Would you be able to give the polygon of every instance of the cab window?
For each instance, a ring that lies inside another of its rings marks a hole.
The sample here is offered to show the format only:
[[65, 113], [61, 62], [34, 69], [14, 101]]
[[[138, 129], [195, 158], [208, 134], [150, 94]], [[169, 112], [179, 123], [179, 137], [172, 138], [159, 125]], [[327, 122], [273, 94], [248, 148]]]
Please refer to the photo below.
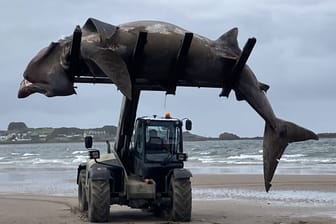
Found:
[[173, 122], [151, 122], [146, 127], [145, 133], [146, 133], [145, 139], [146, 141], [146, 157], [148, 160], [161, 161], [166, 158], [168, 154], [175, 154], [181, 150], [180, 144], [181, 140], [181, 134], [180, 127]]

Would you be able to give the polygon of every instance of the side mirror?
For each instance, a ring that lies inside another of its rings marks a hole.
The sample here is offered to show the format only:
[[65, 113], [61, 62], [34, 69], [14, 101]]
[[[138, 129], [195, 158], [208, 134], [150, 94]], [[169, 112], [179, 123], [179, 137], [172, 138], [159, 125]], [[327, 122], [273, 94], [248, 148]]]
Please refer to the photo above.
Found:
[[189, 131], [192, 130], [192, 121], [188, 119], [187, 119], [185, 123], [186, 129], [187, 130]]
[[88, 149], [92, 148], [92, 145], [93, 141], [92, 136], [86, 136], [85, 139], [85, 147]]

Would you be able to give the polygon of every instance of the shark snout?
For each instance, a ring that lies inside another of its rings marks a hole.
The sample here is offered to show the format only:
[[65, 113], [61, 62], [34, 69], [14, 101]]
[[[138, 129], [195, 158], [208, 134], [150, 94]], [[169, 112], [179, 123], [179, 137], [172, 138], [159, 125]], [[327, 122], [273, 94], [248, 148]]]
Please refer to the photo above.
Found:
[[48, 86], [45, 84], [35, 84], [31, 82], [26, 79], [25, 79], [21, 81], [18, 93], [18, 98], [25, 98], [32, 94], [36, 92], [41, 93], [46, 95], [48, 91], [46, 87]]

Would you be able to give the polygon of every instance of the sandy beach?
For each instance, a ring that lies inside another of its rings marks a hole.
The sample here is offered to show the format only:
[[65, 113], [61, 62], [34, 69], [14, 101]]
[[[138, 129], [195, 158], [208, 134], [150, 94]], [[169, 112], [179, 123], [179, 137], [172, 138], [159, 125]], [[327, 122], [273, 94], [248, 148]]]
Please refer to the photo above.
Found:
[[[209, 223], [213, 224], [222, 223], [241, 224], [245, 223], [300, 224], [327, 224], [336, 223], [336, 202], [328, 199], [328, 194], [335, 198], [336, 190], [336, 176], [328, 175], [277, 175], [274, 180], [272, 189], [270, 193], [264, 192], [262, 175], [195, 175], [192, 180], [194, 201], [193, 199], [192, 223]], [[41, 223], [57, 224], [78, 223], [88, 223], [86, 214], [78, 212], [77, 200], [75, 196], [71, 197], [28, 194], [12, 194], [0, 193], [0, 223], [30, 224]], [[121, 206], [113, 205], [110, 211], [110, 223], [173, 223], [163, 218], [157, 218], [146, 212]], [[218, 198], [206, 196], [217, 192], [221, 192]], [[281, 194], [292, 194], [292, 196], [281, 197]], [[318, 199], [321, 193], [325, 199]], [[302, 195], [297, 198], [297, 194]], [[307, 199], [304, 194], [307, 193]]]

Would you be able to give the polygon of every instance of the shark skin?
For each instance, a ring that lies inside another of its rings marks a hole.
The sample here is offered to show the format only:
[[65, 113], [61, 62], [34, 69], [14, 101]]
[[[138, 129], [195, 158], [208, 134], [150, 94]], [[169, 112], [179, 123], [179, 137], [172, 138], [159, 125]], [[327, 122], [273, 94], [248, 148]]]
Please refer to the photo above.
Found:
[[[75, 77], [108, 78], [121, 92], [127, 99], [131, 100], [134, 91], [149, 90], [167, 91], [167, 93], [175, 93], [174, 89], [178, 86], [205, 87], [222, 88], [225, 93], [220, 95], [228, 97], [231, 90], [235, 92], [237, 100], [245, 100], [265, 121], [265, 127], [263, 149], [264, 172], [265, 188], [268, 193], [271, 186], [271, 182], [280, 159], [287, 145], [292, 142], [303, 141], [311, 139], [317, 140], [318, 136], [312, 131], [286, 121], [277, 118], [265, 94], [269, 86], [258, 81], [255, 75], [249, 66], [244, 63], [238, 75], [232, 76], [232, 71], [240, 57], [242, 53], [237, 41], [238, 29], [234, 28], [225, 33], [215, 41], [193, 33], [186, 53], [182, 56], [184, 38], [189, 31], [172, 24], [156, 21], [142, 21], [132, 22], [116, 26], [90, 18], [81, 29], [82, 33], [75, 70], [71, 69], [70, 52], [74, 36], [70, 36], [53, 43], [43, 49], [31, 60], [23, 74], [24, 78], [20, 85], [18, 97], [23, 99], [34, 93], [40, 93], [50, 97], [71, 95], [76, 93], [74, 87]], [[140, 33], [146, 33], [142, 51], [135, 51], [138, 46]], [[140, 57], [136, 57], [139, 52]]]

